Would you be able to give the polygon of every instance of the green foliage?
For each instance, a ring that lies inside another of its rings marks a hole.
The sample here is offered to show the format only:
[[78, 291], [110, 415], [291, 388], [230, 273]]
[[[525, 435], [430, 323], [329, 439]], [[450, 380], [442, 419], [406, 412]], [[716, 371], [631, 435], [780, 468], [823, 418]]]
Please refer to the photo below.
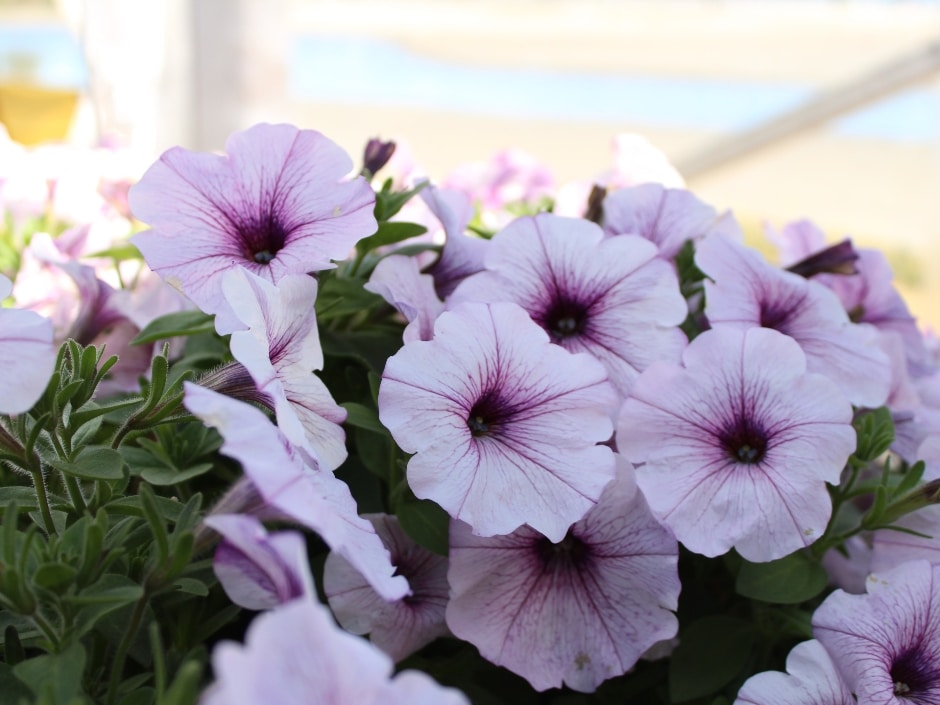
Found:
[[797, 604], [812, 599], [824, 590], [828, 581], [828, 575], [823, 567], [804, 552], [798, 551], [785, 557], [765, 563], [753, 563], [743, 560], [737, 576], [736, 589], [739, 594], [752, 599], [771, 603], [786, 604]]
[[741, 673], [748, 661], [757, 638], [757, 633], [754, 624], [741, 618], [725, 615], [714, 615], [701, 618], [681, 630], [679, 644], [671, 656], [668, 680], [671, 703], [684, 703], [700, 697], [713, 694], [730, 683]]

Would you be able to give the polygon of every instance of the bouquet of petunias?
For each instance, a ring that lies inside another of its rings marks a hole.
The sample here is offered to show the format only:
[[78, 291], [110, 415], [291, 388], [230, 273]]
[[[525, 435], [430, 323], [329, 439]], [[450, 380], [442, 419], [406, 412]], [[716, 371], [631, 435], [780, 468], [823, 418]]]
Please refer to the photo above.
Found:
[[829, 245], [815, 225], [799, 221], [767, 234], [779, 250], [780, 267], [746, 245], [736, 221], [697, 199], [656, 151], [636, 138], [617, 139], [616, 168], [594, 184], [555, 186], [542, 166], [516, 151], [460, 170], [439, 185], [422, 178], [391, 142], [370, 141], [360, 166], [320, 132], [262, 124], [230, 137], [224, 156], [169, 149], [130, 190], [128, 204], [142, 231], [91, 247], [87, 238], [101, 222], [45, 233], [41, 217], [27, 234], [9, 219], [5, 238], [18, 309], [2, 309], [0, 401], [0, 635], [0, 702], [63, 705], [294, 705], [674, 703], [940, 704], [940, 406], [937, 345], [921, 333], [894, 287], [885, 257], [846, 241]]

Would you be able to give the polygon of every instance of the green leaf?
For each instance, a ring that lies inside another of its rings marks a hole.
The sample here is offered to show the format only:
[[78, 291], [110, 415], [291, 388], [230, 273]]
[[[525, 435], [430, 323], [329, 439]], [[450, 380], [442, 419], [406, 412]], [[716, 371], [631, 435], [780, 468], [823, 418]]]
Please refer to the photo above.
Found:
[[926, 468], [924, 461], [919, 460], [906, 470], [900, 481], [893, 491], [893, 498], [902, 496], [915, 488], [920, 483]]
[[781, 604], [797, 604], [813, 598], [825, 589], [828, 579], [825, 569], [801, 550], [780, 559], [763, 563], [743, 562], [737, 577], [736, 590], [740, 595], [765, 602]]
[[49, 466], [73, 476], [88, 480], [119, 480], [124, 478], [124, 459], [118, 451], [105, 447], [86, 447], [73, 463], [56, 460], [49, 461]]
[[317, 318], [322, 321], [354, 314], [371, 309], [383, 304], [383, 299], [379, 296], [362, 288], [365, 280], [357, 278], [341, 277], [332, 277], [325, 280], [321, 286], [317, 296], [316, 305]]
[[419, 224], [395, 221], [395, 222], [381, 222], [376, 233], [358, 242], [357, 247], [358, 252], [366, 253], [380, 247], [397, 243], [423, 234], [427, 232], [427, 228]]
[[325, 355], [339, 357], [349, 357], [363, 362], [373, 371], [378, 374], [382, 373], [387, 359], [402, 347], [402, 327], [387, 327], [372, 326], [366, 331], [339, 332], [321, 329], [321, 343]]
[[33, 694], [23, 681], [19, 679], [14, 675], [13, 666], [6, 663], [0, 662], [0, 705], [19, 705], [23, 702], [27, 703], [33, 700]]
[[131, 341], [132, 346], [155, 342], [159, 340], [174, 337], [187, 336], [214, 331], [214, 317], [199, 311], [183, 311], [162, 316], [154, 320], [149, 324]]
[[74, 567], [63, 563], [44, 563], [37, 568], [32, 577], [33, 583], [39, 587], [55, 591], [56, 589], [68, 584], [73, 580], [77, 572]]
[[679, 703], [715, 693], [734, 679], [746, 664], [756, 640], [756, 630], [753, 624], [743, 619], [722, 615], [712, 615], [697, 620], [680, 633], [679, 642], [671, 658], [668, 681], [671, 703]]
[[202, 581], [191, 578], [182, 577], [175, 580], [172, 584], [172, 588], [183, 593], [204, 597], [209, 594], [208, 586]]
[[142, 259], [142, 255], [136, 246], [129, 242], [124, 242], [103, 250], [98, 251], [86, 256], [89, 258], [107, 258], [121, 260], [121, 261], [133, 259], [137, 260]]
[[387, 435], [388, 431], [381, 423], [376, 410], [364, 405], [353, 402], [348, 402], [340, 405], [347, 411], [347, 416], [346, 423], [352, 426], [372, 431], [383, 435]]
[[85, 651], [81, 643], [74, 643], [61, 653], [42, 655], [17, 664], [13, 669], [14, 675], [28, 686], [37, 696], [37, 701], [51, 705], [69, 705], [73, 698], [80, 694], [81, 681], [86, 659]]
[[446, 511], [431, 500], [406, 500], [397, 506], [396, 514], [402, 528], [414, 541], [437, 554], [447, 556], [449, 551], [449, 534], [450, 518]]
[[180, 471], [172, 468], [151, 466], [143, 469], [140, 474], [140, 477], [155, 486], [167, 486], [179, 484], [200, 476], [212, 470], [214, 466], [213, 463], [200, 463]]
[[890, 412], [887, 407], [881, 407], [877, 409], [867, 411], [857, 417], [854, 423], [857, 434], [857, 447], [854, 455], [859, 461], [866, 462], [874, 460], [888, 450], [895, 437], [894, 423]]

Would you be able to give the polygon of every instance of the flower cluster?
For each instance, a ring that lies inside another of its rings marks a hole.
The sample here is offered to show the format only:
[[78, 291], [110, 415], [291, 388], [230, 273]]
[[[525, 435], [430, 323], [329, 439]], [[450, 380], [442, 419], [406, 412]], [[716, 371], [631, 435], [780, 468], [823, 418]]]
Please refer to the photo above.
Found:
[[[370, 140], [361, 170], [323, 134], [286, 125], [258, 125], [230, 137], [224, 156], [170, 149], [129, 190], [132, 215], [150, 228], [129, 238], [147, 263], [133, 283], [103, 279], [78, 230], [35, 234], [13, 273], [22, 292], [38, 274], [69, 278], [81, 293], [79, 311], [62, 312], [12, 291], [20, 304], [42, 312], [7, 310], [0, 354], [13, 372], [0, 388], [3, 534], [0, 544], [0, 614], [13, 667], [0, 672], [27, 699], [116, 703], [391, 703], [682, 702], [830, 705], [940, 702], [940, 543], [940, 358], [894, 288], [886, 259], [846, 241], [828, 247], [819, 229], [804, 221], [765, 233], [781, 252], [776, 266], [744, 242], [757, 236], [691, 194], [665, 159], [637, 137], [615, 141], [615, 167], [593, 186], [561, 185], [531, 156], [512, 150], [436, 183], [417, 179], [394, 144]], [[126, 302], [146, 295], [149, 280], [180, 293], [173, 305], [151, 303], [146, 316]], [[50, 692], [37, 675], [49, 665], [81, 676]], [[119, 333], [120, 366], [88, 344]], [[129, 271], [119, 244], [111, 246], [115, 272]], [[55, 335], [71, 337], [56, 356]], [[201, 675], [209, 645], [212, 675]], [[399, 169], [378, 186], [374, 176]]]

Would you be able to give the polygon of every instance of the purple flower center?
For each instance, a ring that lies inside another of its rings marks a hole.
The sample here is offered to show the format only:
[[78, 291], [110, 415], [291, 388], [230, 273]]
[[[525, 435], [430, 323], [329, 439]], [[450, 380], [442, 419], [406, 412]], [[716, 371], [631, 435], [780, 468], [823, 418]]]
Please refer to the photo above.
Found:
[[786, 307], [772, 305], [767, 303], [762, 303], [760, 313], [760, 326], [771, 329], [786, 334], [786, 326], [793, 310]]
[[577, 569], [582, 568], [590, 557], [590, 548], [586, 543], [572, 533], [570, 528], [565, 536], [559, 543], [553, 543], [547, 538], [540, 538], [535, 546], [539, 558], [546, 569], [554, 570]]
[[511, 412], [495, 390], [490, 390], [483, 393], [470, 409], [467, 420], [467, 424], [473, 437], [491, 436], [497, 433], [508, 418]]
[[576, 336], [583, 331], [587, 318], [587, 307], [577, 301], [561, 296], [557, 296], [541, 316], [539, 322], [542, 327], [549, 333], [553, 340], [557, 341]]
[[919, 645], [906, 650], [894, 659], [890, 672], [890, 676], [894, 685], [894, 694], [900, 698], [910, 700], [916, 703], [934, 703], [936, 686], [940, 685], [940, 669]]
[[758, 464], [764, 456], [768, 443], [767, 435], [762, 426], [746, 416], [738, 416], [720, 432], [718, 438], [721, 446], [734, 462], [746, 464]]
[[241, 244], [246, 259], [259, 264], [267, 265], [273, 260], [286, 243], [288, 232], [272, 211], [257, 218], [240, 222], [237, 226], [236, 234]]

